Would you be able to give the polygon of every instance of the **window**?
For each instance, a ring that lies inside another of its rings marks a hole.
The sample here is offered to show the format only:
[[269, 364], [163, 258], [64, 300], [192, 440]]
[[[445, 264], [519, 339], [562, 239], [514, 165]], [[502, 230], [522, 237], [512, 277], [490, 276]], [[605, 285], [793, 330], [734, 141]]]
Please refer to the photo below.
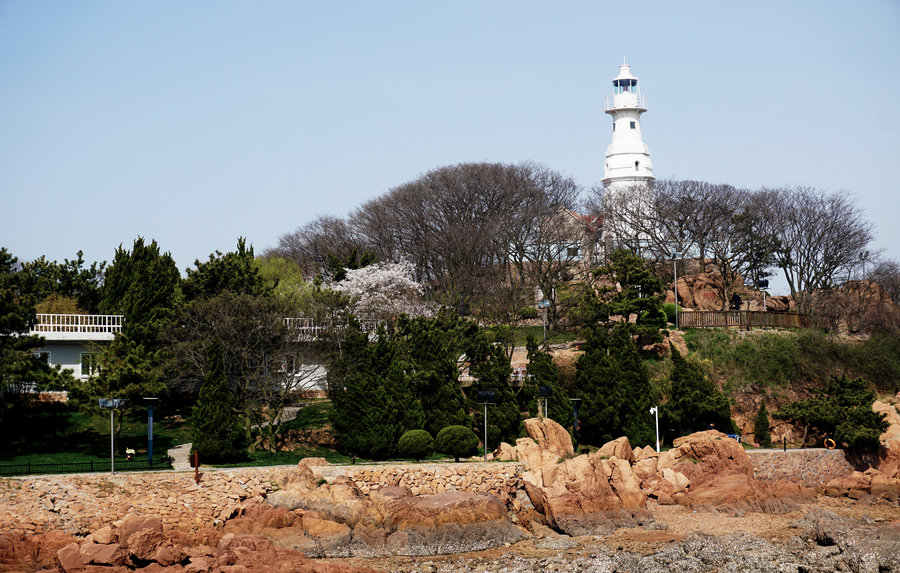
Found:
[[634, 165], [636, 172], [639, 168], [639, 161], [635, 161], [635, 163]]
[[577, 247], [568, 247], [567, 250], [567, 257], [570, 259], [574, 259], [578, 257], [579, 255], [579, 248]]
[[50, 364], [50, 351], [33, 351], [33, 356], [41, 362], [45, 364]]
[[613, 131], [617, 130], [616, 129], [616, 126], [615, 121], [612, 126]]
[[100, 366], [99, 355], [95, 353], [81, 353], [81, 376], [86, 377], [93, 376], [99, 373]]
[[630, 124], [630, 128], [632, 129], [636, 129], [636, 123], [635, 121], [631, 121]]

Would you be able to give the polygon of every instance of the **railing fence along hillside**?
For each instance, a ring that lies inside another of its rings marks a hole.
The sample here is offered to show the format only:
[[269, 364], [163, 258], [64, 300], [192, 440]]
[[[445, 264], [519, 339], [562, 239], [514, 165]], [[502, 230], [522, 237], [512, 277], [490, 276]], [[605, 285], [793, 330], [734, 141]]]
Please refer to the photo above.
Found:
[[114, 333], [121, 332], [124, 321], [124, 315], [88, 315], [66, 314], [37, 314], [31, 328], [31, 332], [58, 333], [64, 332], [77, 333]]
[[[348, 324], [331, 324], [325, 325], [317, 324], [314, 319], [303, 317], [290, 317], [283, 319], [285, 325], [296, 331], [301, 339], [307, 340], [317, 338], [329, 331], [341, 331], [347, 328]], [[377, 331], [379, 323], [374, 321], [360, 322], [360, 328], [362, 332], [371, 334]]]
[[[32, 463], [0, 464], [0, 476], [6, 476], [40, 474], [88, 473], [92, 472], [109, 472], [111, 468], [111, 461], [107, 459], [82, 462]], [[160, 461], [154, 461], [151, 465], [148, 459], [134, 460], [115, 460], [115, 471], [132, 471], [165, 470], [173, 468], [171, 462], [167, 457]]]
[[680, 328], [736, 327], [741, 328], [810, 328], [814, 326], [814, 322], [809, 316], [797, 313], [769, 311], [679, 311], [678, 316]]

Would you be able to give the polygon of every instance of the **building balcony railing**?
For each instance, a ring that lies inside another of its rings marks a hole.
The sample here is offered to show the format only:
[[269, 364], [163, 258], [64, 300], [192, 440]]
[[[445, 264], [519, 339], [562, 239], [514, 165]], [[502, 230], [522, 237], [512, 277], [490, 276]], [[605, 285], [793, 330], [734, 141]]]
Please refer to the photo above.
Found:
[[63, 335], [67, 338], [111, 338], [116, 333], [121, 331], [125, 319], [123, 315], [94, 315], [56, 314], [37, 314], [30, 330], [31, 334], [39, 334], [49, 339], [56, 338], [56, 335]]
[[620, 109], [634, 108], [646, 111], [647, 107], [647, 97], [643, 94], [636, 93], [634, 94], [621, 94], [618, 96], [606, 96], [605, 101], [605, 111]]

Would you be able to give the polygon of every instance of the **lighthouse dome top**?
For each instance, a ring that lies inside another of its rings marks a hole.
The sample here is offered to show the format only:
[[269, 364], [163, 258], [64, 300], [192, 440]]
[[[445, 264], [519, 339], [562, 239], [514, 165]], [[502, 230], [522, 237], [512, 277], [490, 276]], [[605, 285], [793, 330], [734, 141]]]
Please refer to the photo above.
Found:
[[624, 64], [619, 65], [619, 73], [613, 81], [614, 85], [619, 85], [617, 82], [624, 80], [634, 80], [634, 84], [637, 82], [638, 78], [632, 75], [630, 69], [630, 65]]

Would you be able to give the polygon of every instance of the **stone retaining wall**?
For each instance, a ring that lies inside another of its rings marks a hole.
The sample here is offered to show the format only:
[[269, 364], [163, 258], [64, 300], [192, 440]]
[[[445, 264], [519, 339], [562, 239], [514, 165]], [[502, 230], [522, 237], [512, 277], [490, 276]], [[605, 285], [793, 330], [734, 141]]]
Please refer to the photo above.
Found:
[[427, 494], [436, 494], [454, 490], [465, 491], [476, 493], [491, 493], [507, 502], [514, 497], [517, 490], [524, 487], [521, 475], [524, 470], [524, 463], [436, 463], [432, 464], [386, 464], [359, 466], [310, 466], [314, 474], [329, 481], [340, 475], [346, 476], [364, 493], [387, 486], [400, 486], [409, 488], [414, 495]]
[[763, 481], [787, 480], [808, 487], [824, 486], [831, 479], [848, 475], [855, 470], [842, 450], [812, 449], [790, 449], [786, 451], [778, 450], [751, 450], [747, 451], [752, 462], [756, 479]]
[[[234, 515], [246, 500], [256, 497], [260, 499], [275, 489], [284, 477], [295, 470], [292, 466], [271, 468], [244, 468], [232, 470], [201, 471], [200, 485], [194, 483], [194, 472], [157, 472], [32, 476], [0, 480], [0, 532], [39, 533], [56, 530], [75, 535], [88, 533], [131, 514], [158, 516], [167, 529], [196, 529], [211, 526]], [[449, 463], [445, 464], [330, 466], [311, 466], [317, 475], [331, 481], [339, 475], [348, 475], [364, 492], [390, 485], [406, 486], [415, 494], [429, 494], [452, 490], [462, 490], [480, 493], [490, 492], [509, 502], [523, 486], [521, 476], [522, 463]]]

